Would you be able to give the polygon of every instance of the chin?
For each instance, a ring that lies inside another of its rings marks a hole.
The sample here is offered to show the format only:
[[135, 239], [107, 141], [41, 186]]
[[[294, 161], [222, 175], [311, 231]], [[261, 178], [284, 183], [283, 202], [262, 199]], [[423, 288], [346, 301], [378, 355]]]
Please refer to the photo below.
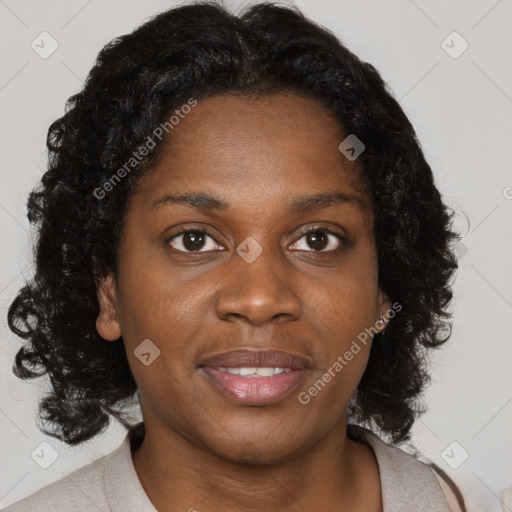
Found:
[[272, 465], [286, 462], [292, 459], [306, 448], [296, 436], [292, 438], [289, 432], [276, 432], [276, 429], [269, 429], [256, 436], [254, 432], [245, 436], [230, 436], [221, 440], [214, 440], [210, 438], [207, 448], [213, 455], [227, 462], [238, 464], [259, 466], [268, 465]]

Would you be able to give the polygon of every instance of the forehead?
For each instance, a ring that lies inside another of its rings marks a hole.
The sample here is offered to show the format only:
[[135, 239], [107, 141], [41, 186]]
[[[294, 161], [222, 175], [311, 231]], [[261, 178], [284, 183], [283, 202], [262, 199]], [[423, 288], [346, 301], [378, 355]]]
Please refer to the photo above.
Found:
[[324, 106], [314, 100], [293, 92], [285, 91], [265, 96], [251, 97], [226, 94], [199, 100], [196, 107], [182, 117], [163, 141], [158, 160], [152, 170], [140, 183], [136, 191], [144, 208], [150, 208], [163, 193], [177, 190], [181, 192], [216, 191], [216, 196], [226, 198], [226, 202], [258, 207], [263, 200], [272, 205], [286, 197], [302, 196], [311, 192], [333, 190], [343, 193], [357, 193], [369, 207], [369, 197], [357, 161], [349, 162], [337, 147], [346, 136], [340, 124]]

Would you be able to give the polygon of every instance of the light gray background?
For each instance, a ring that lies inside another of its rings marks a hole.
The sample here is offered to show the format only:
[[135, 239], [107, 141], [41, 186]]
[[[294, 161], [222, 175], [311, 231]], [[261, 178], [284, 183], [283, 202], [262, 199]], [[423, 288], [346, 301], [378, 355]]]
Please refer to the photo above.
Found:
[[[415, 424], [413, 442], [424, 455], [439, 464], [460, 484], [471, 510], [498, 512], [512, 510], [512, 498], [505, 502], [504, 490], [512, 486], [512, 344], [510, 322], [512, 310], [512, 152], [512, 4], [510, 0], [449, 1], [405, 0], [299, 0], [295, 3], [305, 14], [335, 32], [350, 49], [379, 70], [412, 121], [446, 202], [460, 212], [456, 225], [465, 235], [459, 248], [460, 268], [456, 280], [452, 339], [433, 358], [433, 382], [426, 395], [429, 411]], [[176, 3], [172, 1], [100, 0], [35, 1], [0, 0], [0, 35], [2, 43], [0, 89], [1, 122], [0, 259], [0, 305], [2, 313], [0, 367], [0, 506], [8, 505], [114, 449], [124, 437], [124, 430], [114, 423], [105, 436], [74, 449], [40, 433], [35, 426], [36, 406], [47, 382], [21, 383], [11, 373], [12, 360], [21, 343], [6, 327], [7, 308], [32, 270], [29, 249], [32, 234], [26, 218], [26, 196], [43, 174], [46, 164], [45, 138], [49, 124], [62, 115], [66, 98], [78, 92], [100, 49], [114, 37], [131, 31], [146, 18]], [[60, 46], [48, 59], [42, 59], [30, 46], [43, 30], [49, 32]], [[32, 460], [31, 453], [45, 440], [58, 452], [58, 459], [45, 471]], [[455, 60], [442, 49], [441, 42], [455, 30], [469, 43], [469, 48]], [[456, 469], [449, 467], [462, 457], [464, 449], [470, 456]], [[441, 454], [455, 440], [458, 444], [449, 448], [444, 459]], [[469, 217], [469, 228], [462, 212]]]

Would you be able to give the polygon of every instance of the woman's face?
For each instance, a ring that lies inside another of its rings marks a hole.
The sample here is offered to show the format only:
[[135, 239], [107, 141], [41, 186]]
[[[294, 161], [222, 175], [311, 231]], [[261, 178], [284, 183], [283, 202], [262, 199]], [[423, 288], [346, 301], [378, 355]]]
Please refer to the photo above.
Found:
[[[107, 340], [123, 337], [131, 369], [140, 391], [141, 406], [148, 431], [173, 432], [206, 451], [232, 461], [276, 461], [309, 448], [345, 419], [346, 407], [365, 369], [371, 344], [359, 344], [361, 350], [349, 360], [343, 357], [363, 330], [378, 325], [379, 311], [385, 312], [391, 304], [378, 288], [378, 273], [370, 200], [355, 162], [349, 162], [337, 147], [344, 138], [339, 125], [320, 104], [289, 91], [257, 99], [223, 95], [201, 100], [170, 132], [154, 171], [139, 184], [130, 199], [124, 224], [117, 284], [111, 281], [100, 303], [111, 301], [116, 319], [107, 329], [99, 318], [98, 329]], [[308, 390], [331, 369], [330, 376], [310, 394]]]

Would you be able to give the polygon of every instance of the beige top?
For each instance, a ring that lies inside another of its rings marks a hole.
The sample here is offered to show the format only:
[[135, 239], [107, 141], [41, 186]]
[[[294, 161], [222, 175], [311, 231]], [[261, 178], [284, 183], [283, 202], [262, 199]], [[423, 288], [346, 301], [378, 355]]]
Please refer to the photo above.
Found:
[[[5, 512], [158, 512], [147, 496], [139, 480], [132, 461], [130, 438], [129, 432], [119, 447], [110, 454], [102, 457], [72, 473], [68, 476], [41, 489], [30, 496], [6, 508]], [[354, 425], [348, 425], [349, 437], [366, 442], [374, 452], [379, 466], [384, 512], [457, 512], [461, 511], [452, 492], [444, 482], [430, 467], [398, 448], [388, 445], [370, 431]]]

